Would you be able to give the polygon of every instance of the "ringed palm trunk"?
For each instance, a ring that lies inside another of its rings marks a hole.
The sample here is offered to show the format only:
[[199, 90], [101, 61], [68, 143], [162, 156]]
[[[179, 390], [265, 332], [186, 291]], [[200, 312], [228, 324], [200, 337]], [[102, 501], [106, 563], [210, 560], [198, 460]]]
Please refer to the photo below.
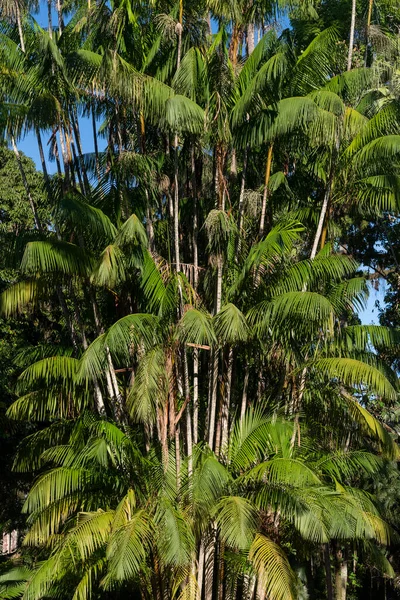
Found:
[[25, 53], [25, 45], [23, 33], [22, 23], [22, 19], [20, 7], [19, 0], [16, 0], [15, 4], [16, 18], [19, 36], [20, 40], [20, 44], [22, 52]]
[[339, 548], [336, 553], [335, 576], [335, 596], [336, 600], [346, 600], [347, 585], [348, 569], [347, 560], [344, 552]]
[[63, 5], [62, 0], [57, 0], [56, 4], [57, 10], [58, 20], [58, 24], [59, 34], [61, 35], [63, 31], [64, 26], [63, 17]]
[[47, 0], [47, 4], [48, 24], [48, 33], [51, 40], [53, 35], [52, 16], [52, 0]]
[[[180, 270], [179, 243], [179, 175], [178, 134], [175, 132], [174, 139], [174, 218], [174, 246], [176, 270], [178, 273]], [[179, 21], [177, 25], [176, 30], [178, 36], [177, 59], [177, 71], [179, 70], [181, 61], [183, 18], [183, 0], [180, 0], [179, 7]]]
[[316, 232], [313, 243], [312, 249], [310, 255], [310, 259], [313, 260], [316, 256], [323, 229], [328, 207], [331, 188], [331, 184], [329, 182], [324, 195], [323, 203], [322, 205]]
[[265, 229], [265, 222], [267, 205], [268, 193], [268, 188], [270, 179], [271, 171], [272, 160], [273, 144], [271, 143], [268, 149], [267, 159], [266, 164], [265, 173], [265, 177], [263, 195], [261, 213], [260, 219], [259, 236], [260, 238], [263, 237]]
[[373, 4], [373, 0], [369, 0], [368, 6], [368, 10], [366, 28], [366, 45], [364, 62], [364, 66], [366, 67], [368, 62], [368, 55], [370, 44], [370, 30], [372, 15]]
[[[193, 254], [194, 276], [194, 289], [197, 290], [198, 284], [198, 218], [197, 195], [196, 171], [194, 148], [192, 145], [191, 152], [191, 165], [193, 204]], [[197, 445], [198, 439], [198, 422], [199, 416], [198, 395], [199, 357], [197, 348], [194, 348], [193, 355], [193, 443]]]
[[246, 146], [243, 163], [243, 169], [242, 174], [240, 191], [239, 200], [239, 210], [238, 208], [239, 216], [238, 224], [239, 234], [241, 232], [243, 224], [244, 199], [245, 186], [247, 167], [248, 153], [248, 149]]
[[[212, 388], [211, 401], [209, 409], [209, 416], [208, 443], [211, 449], [215, 448], [214, 444], [216, 417], [218, 389], [218, 376], [219, 354], [219, 350], [214, 347], [210, 358], [212, 362]], [[218, 254], [217, 259], [217, 281], [216, 290], [215, 311], [217, 315], [221, 308], [222, 296], [222, 284], [223, 262], [222, 254]]]
[[100, 179], [100, 168], [99, 155], [98, 144], [97, 135], [96, 118], [94, 106], [94, 103], [93, 103], [90, 110], [91, 114], [92, 127], [93, 137], [94, 147], [96, 166], [96, 170], [97, 178]]
[[352, 0], [351, 25], [350, 23], [349, 49], [348, 53], [347, 70], [351, 70], [352, 66], [353, 47], [354, 43], [355, 24], [356, 12], [356, 0]]
[[82, 175], [84, 189], [87, 196], [90, 192], [90, 187], [86, 169], [84, 162], [80, 132], [79, 122], [76, 114], [74, 110], [71, 116], [71, 120], [75, 138], [76, 146], [78, 154], [79, 160], [79, 165], [80, 171]]
[[59, 131], [59, 135], [61, 151], [64, 166], [64, 170], [65, 182], [67, 189], [70, 184], [70, 163], [68, 155], [68, 150], [66, 144], [66, 140], [65, 138], [62, 124], [60, 123], [58, 130]]
[[245, 369], [245, 374], [244, 379], [242, 396], [241, 409], [240, 420], [242, 421], [244, 417], [246, 411], [247, 405], [247, 395], [249, 376], [249, 367], [248, 362], [246, 362]]
[[327, 600], [333, 600], [333, 591], [332, 580], [331, 569], [330, 548], [329, 543], [324, 543], [324, 556], [325, 574], [326, 586], [327, 596]]
[[229, 428], [229, 416], [231, 395], [232, 383], [233, 368], [234, 358], [233, 348], [231, 345], [228, 352], [227, 369], [227, 376], [225, 386], [225, 392], [223, 401], [222, 405], [221, 416], [221, 434], [220, 447], [216, 450], [220, 452], [219, 453], [223, 452], [227, 445], [228, 440]]
[[253, 22], [252, 22], [247, 25], [246, 34], [247, 48], [247, 52], [248, 56], [250, 56], [254, 50], [255, 46], [255, 27]]
[[39, 152], [41, 163], [45, 184], [46, 188], [49, 198], [51, 198], [51, 190], [49, 177], [43, 148], [41, 136], [39, 127], [36, 126], [35, 129], [38, 145]]

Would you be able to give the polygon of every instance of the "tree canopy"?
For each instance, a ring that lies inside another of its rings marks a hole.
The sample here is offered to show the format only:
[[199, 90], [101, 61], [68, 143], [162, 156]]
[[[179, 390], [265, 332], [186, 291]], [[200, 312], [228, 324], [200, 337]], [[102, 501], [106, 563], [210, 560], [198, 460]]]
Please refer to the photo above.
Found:
[[[303, 2], [133, 2], [129, 0], [48, 3], [48, 28], [37, 25], [34, 2], [0, 2], [0, 126], [4, 142], [0, 149], [0, 394], [0, 439], [3, 461], [0, 520], [4, 540], [17, 536], [16, 549], [4, 542], [0, 570], [0, 599], [9, 600], [140, 598], [144, 600], [353, 600], [400, 598], [399, 500], [399, 307], [400, 111], [398, 81], [400, 14], [384, 0]], [[360, 322], [372, 286], [384, 283], [386, 292], [378, 325]], [[20, 142], [27, 134], [37, 141], [42, 171], [20, 152]], [[83, 137], [90, 134], [93, 152], [84, 152]]]

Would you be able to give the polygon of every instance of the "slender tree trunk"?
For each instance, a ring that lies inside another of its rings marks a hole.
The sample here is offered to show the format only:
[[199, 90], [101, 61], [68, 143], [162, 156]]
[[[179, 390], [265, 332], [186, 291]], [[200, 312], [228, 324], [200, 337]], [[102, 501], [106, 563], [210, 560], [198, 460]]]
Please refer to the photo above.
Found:
[[366, 45], [364, 62], [364, 66], [367, 67], [368, 61], [368, 56], [370, 45], [370, 29], [372, 16], [373, 4], [373, 0], [369, 0], [368, 6], [368, 10], [366, 28]]
[[173, 215], [174, 256], [176, 268], [176, 272], [180, 272], [180, 263], [179, 240], [179, 181], [178, 177], [179, 173], [178, 151], [178, 137], [175, 133], [174, 146], [174, 192]]
[[63, 16], [62, 10], [63, 12], [63, 5], [62, 0], [57, 0], [56, 4], [57, 10], [58, 20], [58, 24], [59, 34], [61, 35], [63, 31], [64, 27]]
[[310, 256], [311, 261], [315, 258], [320, 240], [327, 212], [330, 197], [331, 187], [331, 177], [325, 192], [322, 206], [319, 218], [317, 229], [314, 240]]
[[356, 12], [356, 0], [352, 0], [351, 23], [350, 27], [349, 46], [347, 66], [347, 71], [351, 70], [352, 66], [352, 61], [354, 41], [355, 26]]
[[220, 452], [224, 452], [226, 448], [228, 442], [229, 426], [229, 417], [231, 394], [232, 382], [233, 368], [234, 358], [233, 347], [231, 346], [228, 353], [227, 378], [225, 386], [225, 391], [224, 400], [222, 408], [221, 423], [221, 441]]
[[255, 30], [254, 23], [249, 23], [247, 26], [246, 32], [247, 54], [249, 56], [251, 55], [254, 50], [255, 46]]
[[184, 384], [184, 391], [185, 401], [187, 402], [186, 411], [186, 436], [187, 446], [188, 468], [188, 474], [190, 479], [193, 469], [192, 463], [193, 447], [192, 424], [191, 412], [190, 407], [190, 393], [189, 380], [188, 365], [186, 349], [184, 347], [183, 352]]
[[243, 224], [244, 200], [245, 185], [247, 168], [248, 153], [248, 149], [246, 146], [243, 163], [243, 168], [241, 181], [241, 185], [239, 199], [239, 210], [238, 208], [239, 216], [238, 226], [239, 230], [239, 234], [241, 233]]
[[85, 193], [88, 196], [90, 192], [90, 186], [84, 161], [80, 132], [79, 124], [77, 116], [75, 113], [71, 115], [71, 120], [74, 133], [77, 151], [78, 153], [80, 170], [82, 175]]
[[[174, 219], [173, 223], [174, 227], [174, 248], [176, 271], [180, 271], [179, 240], [179, 163], [178, 134], [175, 132], [174, 139]], [[179, 7], [179, 20], [176, 27], [176, 32], [178, 37], [177, 56], [177, 71], [179, 71], [181, 59], [183, 20], [183, 0], [180, 0]]]
[[197, 595], [196, 600], [202, 600], [202, 594], [204, 574], [205, 549], [204, 539], [202, 536], [200, 543], [198, 555], [197, 583]]
[[[180, 270], [179, 243], [179, 173], [178, 134], [176, 132], [174, 138], [174, 246], [176, 270], [178, 273]], [[177, 58], [177, 71], [179, 70], [181, 61], [182, 35], [183, 25], [182, 27], [183, 19], [183, 0], [180, 0], [179, 7], [179, 20], [176, 27], [176, 32], [178, 37]]]
[[[194, 289], [197, 290], [198, 284], [198, 209], [197, 205], [198, 201], [197, 195], [196, 172], [194, 148], [192, 144], [191, 153], [191, 169], [192, 183], [193, 205], [193, 255], [194, 277]], [[198, 379], [199, 373], [199, 357], [198, 350], [196, 347], [193, 352], [193, 443], [197, 445], [198, 439], [198, 426], [199, 414], [198, 397], [199, 383]]]
[[219, 352], [216, 348], [212, 350], [212, 354], [210, 358], [212, 366], [211, 383], [211, 399], [209, 407], [208, 441], [208, 445], [209, 445], [211, 449], [214, 449], [215, 425], [216, 419], [217, 399], [218, 385], [218, 374]]
[[51, 190], [49, 177], [48, 173], [47, 168], [42, 141], [39, 128], [36, 125], [35, 129], [38, 145], [39, 152], [41, 163], [46, 190], [48, 194], [49, 198], [51, 198]]
[[198, 443], [199, 421], [199, 365], [198, 350], [196, 347], [193, 352], [193, 442], [195, 445]]
[[233, 27], [231, 39], [229, 49], [229, 57], [231, 61], [233, 69], [235, 70], [237, 65], [238, 51], [239, 44], [239, 40], [241, 33], [240, 27], [236, 22]]
[[248, 362], [246, 362], [245, 369], [245, 374], [244, 379], [242, 396], [241, 409], [240, 420], [243, 421], [247, 406], [247, 393], [249, 377], [249, 367]]
[[22, 52], [25, 53], [25, 45], [23, 33], [22, 23], [22, 19], [21, 15], [20, 8], [19, 0], [16, 0], [15, 3], [16, 14], [16, 18], [19, 36], [20, 40], [20, 44]]
[[346, 600], [347, 583], [348, 569], [346, 557], [344, 553], [339, 547], [336, 552], [335, 575], [335, 596], [336, 600]]
[[90, 109], [91, 114], [92, 126], [93, 138], [95, 155], [96, 167], [96, 173], [99, 180], [100, 178], [100, 170], [99, 153], [97, 135], [96, 118], [94, 106], [94, 102], [91, 106], [91, 111]]
[[61, 122], [58, 129], [59, 135], [61, 151], [62, 156], [63, 160], [64, 168], [65, 183], [67, 188], [69, 187], [70, 183], [70, 166], [68, 158], [68, 154], [66, 145], [65, 138], [62, 125], [61, 126]]
[[51, 142], [52, 148], [56, 162], [57, 169], [57, 173], [59, 178], [62, 178], [62, 172], [60, 160], [59, 155], [58, 142], [56, 134], [54, 131], [51, 140]]
[[265, 172], [265, 177], [262, 204], [260, 221], [259, 234], [259, 238], [263, 237], [265, 228], [265, 221], [267, 205], [268, 193], [268, 188], [270, 179], [271, 171], [272, 158], [273, 144], [271, 143], [268, 150]]
[[48, 24], [48, 33], [51, 40], [53, 36], [52, 16], [52, 0], [47, 0], [47, 4]]
[[327, 595], [327, 600], [333, 600], [333, 591], [332, 580], [331, 569], [330, 548], [329, 543], [324, 543], [324, 553], [325, 575]]

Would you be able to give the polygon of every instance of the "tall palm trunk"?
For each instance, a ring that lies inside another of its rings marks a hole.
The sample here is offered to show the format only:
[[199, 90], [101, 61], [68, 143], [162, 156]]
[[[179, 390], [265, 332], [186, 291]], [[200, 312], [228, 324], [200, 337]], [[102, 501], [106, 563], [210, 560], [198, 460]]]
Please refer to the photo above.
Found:
[[96, 173], [99, 180], [100, 178], [100, 170], [99, 153], [97, 136], [96, 119], [94, 107], [94, 102], [91, 106], [91, 111], [90, 109], [91, 115], [92, 125], [93, 139], [95, 156], [96, 166]]
[[253, 22], [252, 22], [247, 25], [246, 34], [247, 51], [247, 55], [250, 56], [254, 50], [255, 46], [255, 27]]
[[335, 596], [336, 600], [346, 600], [347, 585], [348, 569], [347, 560], [345, 555], [345, 551], [339, 548], [336, 553], [335, 576]]
[[67, 147], [62, 124], [60, 122], [58, 130], [59, 134], [60, 144], [62, 157], [63, 161], [64, 169], [65, 184], [68, 189], [70, 182], [70, 164]]
[[52, 15], [52, 0], [47, 0], [47, 4], [48, 24], [48, 33], [51, 40], [53, 35]]
[[331, 569], [330, 548], [329, 543], [324, 543], [324, 556], [325, 572], [326, 586], [327, 596], [327, 600], [333, 600], [333, 591], [332, 580]]
[[312, 260], [315, 258], [320, 240], [323, 229], [324, 223], [327, 213], [328, 206], [331, 188], [331, 183], [329, 181], [325, 192], [318, 223], [317, 228], [313, 243], [312, 249], [310, 255], [310, 259]]
[[364, 61], [364, 66], [367, 67], [368, 60], [368, 56], [370, 45], [370, 29], [372, 16], [373, 4], [373, 0], [369, 0], [368, 6], [368, 10], [366, 28], [366, 45]]
[[42, 141], [39, 127], [35, 126], [35, 130], [37, 139], [38, 146], [40, 159], [44, 178], [46, 188], [49, 198], [51, 197], [51, 190], [49, 177], [48, 173], [47, 168]]
[[245, 374], [244, 379], [242, 396], [241, 409], [240, 420], [242, 421], [244, 417], [246, 411], [247, 405], [247, 395], [249, 376], [249, 367], [248, 362], [246, 362], [245, 369]]
[[[197, 290], [198, 284], [198, 205], [196, 175], [196, 169], [194, 148], [192, 144], [191, 153], [191, 167], [192, 183], [193, 205], [193, 255], [194, 277], [194, 289]], [[198, 440], [199, 414], [198, 398], [199, 386], [199, 356], [198, 349], [194, 347], [193, 356], [193, 443], [197, 444]]]
[[190, 402], [190, 391], [189, 380], [188, 365], [186, 349], [184, 347], [183, 352], [183, 359], [184, 381], [184, 394], [185, 400], [187, 404], [186, 411], [186, 442], [187, 448], [188, 466], [188, 470], [189, 478], [191, 477], [193, 469], [192, 465], [193, 445], [192, 425], [192, 421], [189, 400]]
[[75, 111], [73, 109], [71, 116], [71, 121], [74, 133], [76, 146], [78, 154], [79, 160], [79, 166], [81, 174], [82, 174], [84, 190], [87, 195], [90, 193], [90, 186], [84, 161], [80, 132], [79, 123], [77, 116]]
[[19, 0], [16, 0], [15, 5], [16, 18], [19, 36], [20, 40], [20, 44], [22, 52], [25, 53], [25, 45], [23, 33], [22, 22], [22, 18], [20, 8]]
[[219, 353], [218, 349], [214, 348], [211, 353], [210, 357], [211, 365], [211, 397], [209, 405], [209, 412], [208, 435], [208, 444], [212, 450], [214, 448], [215, 427], [216, 419], [217, 400], [218, 384], [218, 373]]
[[244, 156], [241, 183], [239, 198], [239, 206], [238, 210], [239, 214], [238, 226], [239, 230], [239, 235], [241, 231], [243, 224], [244, 200], [245, 185], [247, 168], [248, 152], [248, 146], [246, 148]]
[[63, 31], [64, 27], [63, 16], [63, 4], [62, 0], [57, 0], [56, 4], [58, 19], [58, 23], [59, 35], [61, 35]]
[[265, 228], [265, 221], [267, 204], [268, 194], [268, 189], [270, 178], [271, 172], [272, 158], [273, 144], [271, 143], [268, 149], [267, 159], [266, 163], [265, 174], [264, 186], [262, 204], [260, 220], [259, 235], [260, 238], [263, 237]]
[[228, 442], [229, 426], [229, 417], [231, 394], [232, 385], [233, 367], [234, 360], [233, 347], [231, 346], [228, 353], [227, 376], [225, 387], [224, 402], [223, 401], [221, 420], [221, 439], [220, 452], [227, 448], [226, 447]]
[[356, 14], [356, 0], [352, 0], [351, 25], [350, 23], [349, 49], [348, 53], [347, 70], [351, 70], [352, 66], [353, 47], [354, 43], [355, 24]]
[[174, 191], [173, 214], [173, 225], [174, 247], [174, 257], [176, 269], [176, 273], [180, 271], [180, 262], [179, 239], [179, 178], [178, 145], [178, 137], [175, 133], [174, 146]]
[[[174, 247], [176, 271], [180, 271], [179, 240], [179, 163], [178, 134], [175, 132], [174, 139]], [[177, 58], [177, 71], [179, 70], [181, 61], [183, 18], [183, 0], [180, 0], [179, 7], [179, 21], [176, 27], [177, 37], [178, 35]]]

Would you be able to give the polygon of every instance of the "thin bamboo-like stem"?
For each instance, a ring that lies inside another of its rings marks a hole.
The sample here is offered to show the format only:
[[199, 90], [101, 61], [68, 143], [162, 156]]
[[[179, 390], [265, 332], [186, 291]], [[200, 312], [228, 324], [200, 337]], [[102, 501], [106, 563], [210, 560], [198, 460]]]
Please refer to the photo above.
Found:
[[370, 29], [372, 16], [373, 4], [373, 0], [369, 0], [366, 27], [366, 44], [364, 62], [364, 66], [367, 67], [368, 59], [368, 54], [370, 46]]
[[271, 172], [273, 146], [273, 145], [272, 142], [268, 149], [265, 171], [264, 187], [260, 220], [259, 235], [260, 238], [263, 237], [265, 229], [265, 221], [267, 204], [268, 194], [268, 189]]
[[18, 31], [20, 40], [20, 44], [22, 52], [25, 53], [25, 43], [23, 34], [22, 21], [21, 13], [20, 9], [19, 0], [16, 0], [15, 4], [16, 16]]
[[352, 66], [352, 61], [354, 41], [355, 26], [356, 12], [356, 0], [352, 0], [351, 23], [350, 28], [349, 45], [347, 65], [347, 71], [351, 70]]
[[48, 24], [48, 33], [51, 40], [53, 36], [52, 14], [52, 0], [47, 0], [47, 4]]

